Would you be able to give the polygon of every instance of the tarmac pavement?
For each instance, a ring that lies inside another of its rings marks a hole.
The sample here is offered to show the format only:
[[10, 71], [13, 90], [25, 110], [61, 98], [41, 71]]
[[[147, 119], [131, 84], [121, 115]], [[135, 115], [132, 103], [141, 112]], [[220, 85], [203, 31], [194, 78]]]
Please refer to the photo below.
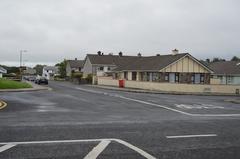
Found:
[[46, 90], [33, 92], [8, 92], [0, 93], [0, 99], [4, 101], [9, 105], [0, 111], [0, 158], [6, 159], [39, 158], [143, 158], [185, 159], [187, 158], [196, 159], [221, 159], [231, 158], [236, 159], [240, 158], [240, 115], [240, 104], [229, 102], [228, 99], [236, 100], [240, 97], [218, 96], [175, 95], [163, 94], [152, 94], [128, 92], [122, 92], [81, 85], [75, 85], [65, 82], [50, 82], [51, 91]]

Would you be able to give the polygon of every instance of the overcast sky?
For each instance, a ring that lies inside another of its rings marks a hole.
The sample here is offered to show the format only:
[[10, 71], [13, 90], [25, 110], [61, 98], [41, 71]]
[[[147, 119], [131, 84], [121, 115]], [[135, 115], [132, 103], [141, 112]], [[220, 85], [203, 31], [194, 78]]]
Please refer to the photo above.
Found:
[[211, 58], [216, 56], [228, 59], [235, 55], [240, 55], [240, 1], [238, 0], [0, 0], [0, 64], [4, 64], [17, 65], [19, 60], [19, 52], [22, 48], [29, 51], [23, 55], [25, 65], [33, 65], [37, 63], [43, 63], [52, 64], [60, 61], [64, 58], [68, 59], [75, 58], [83, 59], [87, 53], [95, 53], [100, 50], [107, 54], [110, 52], [117, 53], [122, 50], [123, 54], [135, 55], [140, 51], [144, 56], [157, 54], [155, 53], [165, 54], [170, 53], [172, 49], [176, 48], [183, 52], [188, 52], [199, 59]]

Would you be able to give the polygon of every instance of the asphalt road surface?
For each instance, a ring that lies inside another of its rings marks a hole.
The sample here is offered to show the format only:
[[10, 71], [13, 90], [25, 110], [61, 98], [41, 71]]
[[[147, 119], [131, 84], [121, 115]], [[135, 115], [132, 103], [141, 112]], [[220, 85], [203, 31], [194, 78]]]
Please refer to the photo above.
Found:
[[65, 159], [94, 158], [105, 159], [112, 158], [116, 159], [120, 158], [133, 159], [151, 158], [174, 159], [240, 159], [240, 105], [228, 102], [226, 100], [240, 97], [218, 96], [208, 96], [174, 95], [135, 93], [108, 90], [81, 85], [75, 85], [65, 82], [50, 82], [49, 86], [54, 90], [48, 91], [5, 93], [0, 93], [0, 100], [4, 101], [9, 105], [0, 111], [0, 159], [21, 159], [32, 158], [37, 159], [56, 158]]

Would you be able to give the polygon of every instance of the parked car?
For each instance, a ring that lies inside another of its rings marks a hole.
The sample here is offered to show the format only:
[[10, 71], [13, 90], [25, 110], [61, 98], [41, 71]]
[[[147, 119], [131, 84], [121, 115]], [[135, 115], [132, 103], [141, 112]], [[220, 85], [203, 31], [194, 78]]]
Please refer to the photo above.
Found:
[[35, 83], [38, 84], [48, 84], [48, 80], [44, 77], [39, 76], [35, 79]]

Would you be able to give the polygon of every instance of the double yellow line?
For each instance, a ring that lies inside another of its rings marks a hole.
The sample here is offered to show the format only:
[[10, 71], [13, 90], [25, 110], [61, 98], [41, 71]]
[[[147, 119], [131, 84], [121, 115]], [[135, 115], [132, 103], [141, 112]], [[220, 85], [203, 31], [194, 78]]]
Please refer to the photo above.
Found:
[[0, 101], [0, 110], [6, 107], [7, 105], [7, 103], [1, 100]]

